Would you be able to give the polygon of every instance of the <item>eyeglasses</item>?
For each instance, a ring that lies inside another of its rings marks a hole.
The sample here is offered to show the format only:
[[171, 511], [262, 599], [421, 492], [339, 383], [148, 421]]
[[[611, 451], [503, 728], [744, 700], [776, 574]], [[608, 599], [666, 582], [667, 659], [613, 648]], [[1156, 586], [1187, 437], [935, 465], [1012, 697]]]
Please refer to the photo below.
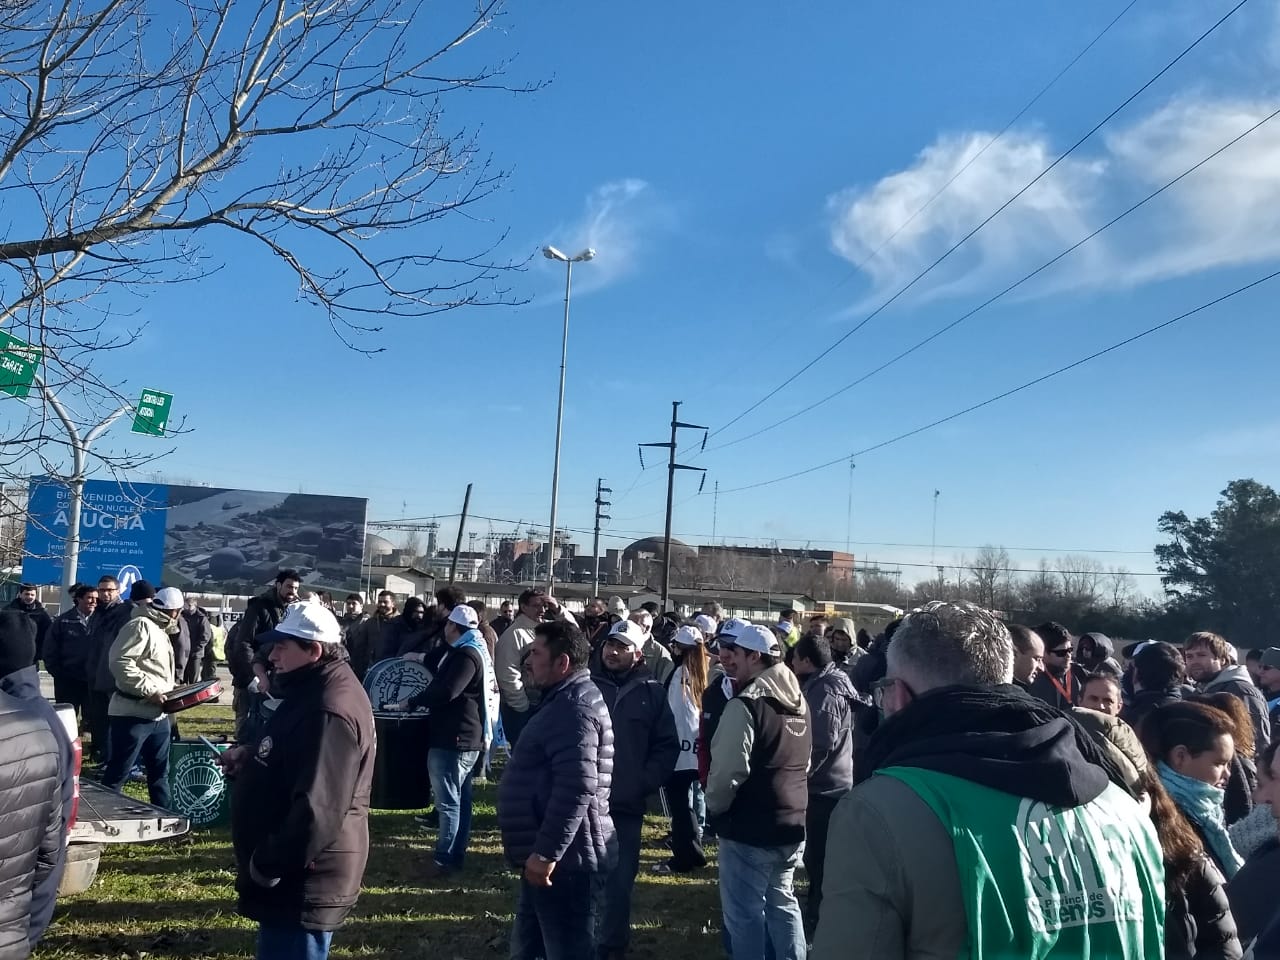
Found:
[[876, 708], [883, 711], [885, 699], [889, 690], [896, 685], [901, 685], [911, 697], [915, 697], [914, 691], [900, 678], [892, 677], [886, 677], [873, 683], [871, 688], [873, 703]]

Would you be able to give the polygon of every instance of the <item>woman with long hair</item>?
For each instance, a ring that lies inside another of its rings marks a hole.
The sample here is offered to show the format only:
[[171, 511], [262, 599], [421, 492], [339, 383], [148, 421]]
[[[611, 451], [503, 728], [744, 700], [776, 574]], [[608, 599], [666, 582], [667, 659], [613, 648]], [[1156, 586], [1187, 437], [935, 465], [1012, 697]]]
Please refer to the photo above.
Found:
[[1139, 786], [1149, 801], [1150, 813], [1162, 850], [1165, 869], [1166, 912], [1165, 925], [1165, 960], [1211, 960], [1240, 960], [1242, 949], [1226, 893], [1223, 875], [1206, 855], [1203, 845], [1195, 830], [1182, 814], [1151, 767], [1140, 776]]
[[1203, 703], [1183, 701], [1160, 707], [1150, 713], [1141, 724], [1140, 737], [1148, 754], [1156, 764], [1157, 775], [1178, 808], [1199, 835], [1208, 854], [1223, 875], [1230, 879], [1243, 864], [1229, 837], [1223, 807], [1225, 792], [1235, 751], [1236, 720], [1221, 710]]
[[698, 812], [701, 790], [698, 775], [697, 745], [703, 698], [708, 682], [708, 659], [702, 631], [693, 624], [678, 628], [673, 638], [676, 666], [667, 679], [668, 702], [674, 717], [681, 750], [675, 769], [664, 788], [671, 818], [671, 859], [655, 868], [656, 873], [681, 873], [701, 869], [707, 862], [703, 849]]
[[1247, 817], [1253, 810], [1253, 793], [1258, 784], [1257, 768], [1253, 759], [1255, 755], [1254, 727], [1247, 709], [1240, 698], [1228, 692], [1223, 691], [1215, 693], [1198, 693], [1189, 695], [1185, 699], [1214, 707], [1232, 718], [1234, 726], [1233, 736], [1235, 748], [1227, 783], [1225, 787], [1224, 808], [1226, 823], [1230, 826]]

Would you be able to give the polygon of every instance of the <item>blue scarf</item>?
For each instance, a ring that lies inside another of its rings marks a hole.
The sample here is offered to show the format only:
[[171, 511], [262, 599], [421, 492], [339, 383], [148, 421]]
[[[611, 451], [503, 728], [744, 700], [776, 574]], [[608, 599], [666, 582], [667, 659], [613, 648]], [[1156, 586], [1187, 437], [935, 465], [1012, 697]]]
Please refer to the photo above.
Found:
[[482, 662], [483, 676], [483, 688], [480, 700], [480, 711], [483, 730], [483, 741], [487, 764], [487, 755], [494, 738], [494, 732], [498, 710], [496, 701], [498, 688], [494, 668], [486, 646], [479, 631], [472, 629], [465, 632], [451, 647], [455, 650], [469, 647], [477, 651]]
[[1159, 778], [1179, 809], [1198, 828], [1207, 841], [1214, 859], [1221, 867], [1227, 879], [1233, 878], [1244, 862], [1235, 849], [1227, 832], [1223, 805], [1225, 790], [1179, 773], [1160, 760], [1158, 764]]

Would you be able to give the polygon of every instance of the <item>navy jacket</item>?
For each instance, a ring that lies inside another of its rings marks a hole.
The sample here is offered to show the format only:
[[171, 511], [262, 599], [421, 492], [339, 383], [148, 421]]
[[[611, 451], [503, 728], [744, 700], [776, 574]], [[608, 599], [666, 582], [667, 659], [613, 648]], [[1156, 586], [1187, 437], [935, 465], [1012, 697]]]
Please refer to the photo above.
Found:
[[614, 754], [613, 730], [609, 712], [599, 691], [586, 670], [580, 670], [545, 692], [539, 708], [530, 717], [499, 783], [498, 818], [506, 857], [513, 866], [521, 867], [533, 852], [557, 862], [557, 871], [603, 872], [615, 866], [618, 847], [609, 808]]
[[613, 728], [615, 767], [610, 790], [610, 810], [612, 815], [644, 816], [647, 796], [657, 792], [674, 771], [680, 752], [680, 744], [665, 687], [656, 681], [648, 667], [642, 662], [620, 679], [604, 669], [591, 675], [609, 710]]

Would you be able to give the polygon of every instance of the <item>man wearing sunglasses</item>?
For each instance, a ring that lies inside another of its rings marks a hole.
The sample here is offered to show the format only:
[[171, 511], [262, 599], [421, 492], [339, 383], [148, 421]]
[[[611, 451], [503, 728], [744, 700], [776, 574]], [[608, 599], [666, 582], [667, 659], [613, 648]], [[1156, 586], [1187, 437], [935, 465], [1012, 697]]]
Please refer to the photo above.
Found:
[[1069, 630], [1061, 624], [1051, 621], [1034, 628], [1044, 643], [1044, 670], [1030, 685], [1030, 692], [1051, 705], [1068, 711], [1080, 702], [1083, 685], [1088, 672], [1081, 666], [1073, 662], [1074, 648], [1073, 638]]
[[903, 960], [910, 957], [1050, 957], [1131, 960], [1163, 956], [1164, 881], [1161, 849], [1150, 821], [1123, 783], [1123, 776], [1080, 725], [1012, 684], [1014, 648], [1007, 628], [990, 612], [963, 601], [930, 603], [904, 618], [887, 650], [887, 676], [874, 685], [875, 699], [886, 715], [866, 751], [861, 783], [839, 803], [830, 823], [821, 910], [811, 960]]

